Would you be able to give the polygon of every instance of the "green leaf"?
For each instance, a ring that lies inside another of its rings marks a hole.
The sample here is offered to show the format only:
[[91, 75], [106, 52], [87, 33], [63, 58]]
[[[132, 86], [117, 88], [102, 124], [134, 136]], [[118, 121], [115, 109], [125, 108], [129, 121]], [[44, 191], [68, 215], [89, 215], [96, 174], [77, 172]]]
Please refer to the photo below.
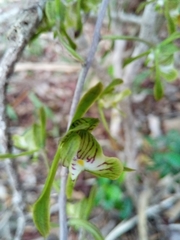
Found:
[[60, 23], [61, 24], [63, 25], [65, 20], [66, 14], [66, 9], [67, 9], [64, 3], [63, 4], [63, 0], [57, 0], [55, 1], [59, 3], [56, 3], [60, 5], [59, 8]]
[[69, 47], [73, 49], [71, 50], [74, 50], [75, 51], [77, 47], [75, 43], [68, 34], [65, 27], [63, 25], [60, 30], [61, 30], [61, 34], [64, 35], [67, 40], [69, 44]]
[[99, 230], [96, 226], [89, 222], [88, 221], [76, 218], [77, 219], [71, 219], [68, 221], [68, 225], [71, 226], [72, 226], [85, 229], [88, 232], [93, 236], [95, 240], [104, 240], [104, 239]]
[[[97, 188], [98, 187], [94, 186], [91, 189], [91, 190], [88, 197], [82, 199], [75, 203], [71, 202], [72, 203], [68, 202], [67, 209], [67, 213], [70, 219], [71, 218], [77, 218], [86, 220], [90, 218], [89, 217], [92, 211], [94, 204], [95, 196]], [[81, 237], [82, 240], [85, 238]]]
[[156, 100], [160, 100], [163, 97], [164, 93], [163, 87], [160, 76], [161, 71], [160, 73], [159, 58], [159, 56], [160, 52], [158, 48], [154, 51], [155, 57], [155, 83], [153, 91], [154, 89], [154, 95]]
[[[62, 4], [61, 0], [55, 0], [54, 5], [55, 10], [56, 12], [56, 16], [57, 18], [61, 18], [61, 4]], [[51, 1], [52, 1], [53, 0], [51, 0]]]
[[135, 57], [128, 58], [124, 60], [123, 67], [124, 67], [130, 63], [142, 57], [147, 56], [150, 52], [150, 50], [149, 50], [147, 51], [146, 51], [140, 54]]
[[6, 107], [6, 112], [8, 117], [12, 120], [18, 120], [18, 116], [15, 111], [13, 107], [12, 106], [8, 104]]
[[160, 44], [159, 48], [157, 45], [157, 47], [160, 51], [160, 59], [163, 54], [163, 58], [164, 56], [168, 57], [172, 55], [176, 52], [180, 50], [179, 49], [176, 45], [173, 44], [175, 43], [167, 43], [166, 45], [162, 45]]
[[121, 219], [126, 219], [130, 218], [130, 217], [132, 214], [133, 208], [133, 204], [131, 199], [127, 197], [125, 198], [123, 198], [123, 200], [121, 204], [120, 211], [120, 215], [119, 215]]
[[101, 120], [105, 129], [110, 136], [111, 136], [111, 134], [109, 130], [109, 127], [107, 122], [103, 111], [102, 108], [101, 104], [99, 102], [98, 107], [99, 112], [101, 119]]
[[42, 142], [41, 129], [40, 125], [39, 125], [35, 123], [34, 125], [33, 123], [33, 136], [34, 142], [37, 148], [42, 148]]
[[102, 92], [100, 96], [101, 97], [107, 94], [109, 94], [113, 92], [116, 86], [117, 86], [123, 83], [123, 80], [121, 79], [117, 79], [119, 78], [115, 79], [106, 87], [105, 88]]
[[120, 102], [125, 98], [130, 95], [131, 95], [131, 93], [130, 89], [127, 89], [123, 90], [123, 91], [119, 93], [114, 96], [114, 100], [113, 100], [112, 104], [116, 104]]
[[156, 80], [154, 87], [153, 91], [154, 89], [154, 95], [156, 100], [159, 100], [163, 97], [164, 93], [163, 87], [161, 81], [160, 80], [158, 81]]
[[136, 10], [136, 13], [140, 13], [145, 7], [145, 6], [151, 2], [155, 1], [153, 0], [150, 1], [146, 2], [148, 1], [142, 2], [138, 5], [138, 6]]
[[33, 206], [33, 219], [36, 226], [41, 235], [45, 237], [49, 234], [50, 226], [50, 195], [52, 186], [54, 179], [58, 166], [60, 158], [60, 148], [58, 148], [54, 158], [52, 164], [50, 171], [46, 180], [45, 185], [42, 192], [40, 196]]
[[94, 185], [91, 189], [90, 193], [87, 199], [86, 200], [86, 205], [84, 209], [82, 209], [82, 214], [81, 214], [83, 219], [88, 219], [92, 211], [94, 204], [95, 197], [97, 190], [97, 189]]
[[77, 37], [81, 34], [83, 26], [82, 24], [81, 15], [81, 0], [78, 0], [77, 3], [76, 13], [77, 15], [77, 28], [76, 26], [77, 29], [76, 30], [75, 37]]
[[41, 122], [40, 126], [41, 132], [41, 137], [42, 139], [41, 142], [43, 148], [45, 146], [46, 138], [46, 115], [45, 111], [43, 107], [41, 107], [39, 111], [40, 117], [40, 124]]
[[27, 151], [16, 154], [7, 153], [5, 154], [0, 154], [0, 159], [13, 158], [17, 158], [18, 157], [31, 155], [36, 152], [38, 151], [38, 149], [34, 149], [36, 150]]
[[84, 60], [71, 46], [66, 43], [60, 33], [58, 31], [57, 35], [58, 34], [59, 39], [61, 43], [66, 49], [74, 58], [82, 63], [84, 62]]
[[[111, 94], [107, 95], [102, 99], [100, 99], [99, 104], [100, 107], [109, 108], [118, 106], [116, 105], [123, 100], [125, 99], [123, 98], [125, 98], [131, 94], [131, 91], [129, 89], [125, 89], [124, 91]], [[122, 115], [122, 112], [121, 113]]]
[[78, 105], [72, 122], [73, 122], [78, 119], [82, 117], [88, 110], [91, 106], [98, 98], [100, 95], [102, 91], [103, 87], [102, 83], [98, 82], [100, 83], [97, 84], [86, 92], [85, 94], [81, 99]]
[[169, 43], [173, 42], [175, 40], [180, 38], [180, 32], [175, 32], [172, 34], [167, 38], [159, 44], [159, 48], [160, 46], [164, 46], [168, 44]]
[[178, 76], [178, 72], [174, 67], [170, 65], [171, 66], [160, 66], [160, 73], [161, 75], [166, 81], [171, 82], [175, 81], [176, 80]]
[[176, 168], [180, 168], [180, 154], [174, 152], [170, 152], [165, 154], [165, 159], [168, 160], [169, 164], [173, 167]]
[[149, 46], [149, 47], [153, 47], [153, 44], [152, 43], [138, 37], [131, 36], [117, 35], [106, 35], [108, 36], [103, 36], [102, 39], [107, 40], [126, 40], [137, 41], [142, 42]]
[[26, 131], [22, 136], [17, 135], [13, 135], [13, 138], [12, 136], [14, 146], [20, 149], [27, 150], [33, 150], [38, 148], [35, 142], [34, 137], [33, 131], [33, 127], [32, 127], [27, 130]]
[[148, 89], [149, 90], [142, 88], [143, 81], [144, 82], [149, 76], [150, 78], [151, 70], [149, 69], [145, 70], [144, 70], [135, 76], [134, 80], [132, 84], [132, 92], [138, 93], [138, 94], [143, 91], [147, 91], [146, 92], [150, 90]]
[[50, 118], [52, 118], [53, 114], [54, 115], [50, 108], [46, 107], [42, 101], [32, 92], [31, 92], [28, 97], [29, 97], [35, 107], [35, 108], [39, 108], [43, 107], [46, 113], [46, 116]]
[[164, 7], [165, 12], [165, 16], [167, 21], [167, 25], [169, 34], [170, 34], [174, 33], [176, 29], [175, 24], [172, 18], [171, 19], [169, 4], [170, 1], [165, 0], [164, 2], [165, 8]]
[[45, 7], [45, 13], [47, 17], [49, 24], [52, 25], [55, 23], [56, 19], [56, 11], [55, 2], [53, 1], [47, 1]]

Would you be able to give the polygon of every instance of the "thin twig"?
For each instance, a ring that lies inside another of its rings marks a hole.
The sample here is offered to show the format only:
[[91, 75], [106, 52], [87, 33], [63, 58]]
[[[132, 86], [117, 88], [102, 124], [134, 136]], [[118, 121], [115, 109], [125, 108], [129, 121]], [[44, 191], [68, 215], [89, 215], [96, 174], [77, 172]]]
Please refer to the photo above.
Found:
[[[68, 129], [70, 125], [78, 103], [82, 92], [84, 83], [89, 69], [91, 66], [100, 38], [100, 32], [102, 24], [106, 11], [109, 1], [110, 0], [103, 0], [100, 7], [97, 20], [95, 27], [94, 32], [92, 43], [85, 63], [80, 73], [74, 94], [69, 116], [68, 127]], [[66, 205], [66, 197], [65, 193], [67, 176], [67, 169], [63, 167], [62, 169], [61, 176], [61, 186], [59, 198], [59, 210], [60, 216], [59, 220], [60, 226], [60, 239], [66, 240], [68, 235], [67, 226]]]

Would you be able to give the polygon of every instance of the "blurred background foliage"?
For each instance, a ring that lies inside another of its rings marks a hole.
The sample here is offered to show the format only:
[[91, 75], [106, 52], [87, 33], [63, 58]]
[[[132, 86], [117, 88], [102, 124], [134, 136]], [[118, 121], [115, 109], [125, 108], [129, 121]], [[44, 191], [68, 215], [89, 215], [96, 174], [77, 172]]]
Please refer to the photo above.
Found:
[[[180, 165], [180, 93], [179, 65], [180, 59], [180, 4], [179, 0], [115, 1], [110, 2], [102, 30], [100, 42], [92, 68], [88, 76], [85, 86], [86, 90], [99, 80], [107, 87], [112, 81], [114, 84], [90, 110], [86, 115], [101, 118], [101, 125], [94, 133], [101, 143], [105, 152], [110, 155], [119, 157], [125, 161], [124, 147], [125, 135], [121, 124], [117, 125], [116, 129], [119, 139], [112, 135], [112, 121], [114, 117], [112, 111], [116, 109], [121, 119], [126, 119], [126, 111], [122, 111], [122, 105], [127, 98], [132, 100], [130, 106], [133, 112], [136, 129], [138, 135], [137, 139], [130, 139], [134, 144], [138, 143], [138, 149], [136, 159], [138, 168], [135, 173], [138, 186], [132, 182], [135, 194], [140, 198], [144, 189], [151, 189], [151, 195], [146, 205], [160, 204], [165, 198], [172, 197], [180, 192], [178, 185], [180, 179], [179, 175]], [[10, 123], [9, 130], [12, 136], [13, 146], [13, 153], [9, 156], [16, 159], [17, 169], [22, 190], [27, 195], [24, 199], [25, 205], [25, 214], [29, 213], [31, 206], [39, 194], [45, 179], [58, 143], [65, 132], [71, 101], [80, 69], [85, 59], [91, 41], [99, 7], [101, 1], [90, 0], [86, 1], [78, 0], [53, 0], [47, 2], [42, 23], [32, 40], [27, 47], [17, 67], [7, 90], [7, 113]], [[70, 239], [98, 239], [101, 233], [105, 237], [121, 222], [129, 219], [139, 214], [135, 199], [128, 192], [126, 182], [127, 173], [115, 181], [100, 178], [96, 179], [84, 172], [77, 182], [72, 201], [67, 202], [67, 210], [70, 218], [78, 218], [77, 224], [70, 220], [69, 225], [74, 227], [70, 232]], [[179, 229], [173, 230], [172, 224], [180, 225], [179, 211], [179, 198], [176, 203], [171, 205], [154, 220], [150, 219], [146, 223], [148, 227], [148, 239], [171, 239], [177, 239], [176, 232], [180, 233]], [[149, 4], [153, 4], [155, 12], [160, 20], [154, 28], [154, 42], [141, 38], [140, 33], [141, 24], [143, 25], [142, 17]], [[132, 71], [133, 79], [132, 84], [122, 83], [123, 77], [123, 72], [130, 64], [143, 59], [140, 69], [135, 75]], [[12, 12], [22, 6], [22, 1], [0, 1], [1, 15]], [[38, 239], [39, 235], [33, 225], [28, 223], [22, 240]], [[5, 195], [1, 194], [1, 212], [6, 211], [11, 194], [6, 190], [1, 190]], [[131, 230], [122, 234], [121, 239], [137, 239], [139, 235], [137, 227], [133, 226]], [[121, 57], [121, 62], [115, 63], [114, 58], [116, 54], [116, 42], [125, 42], [124, 50], [118, 53]], [[3, 37], [5, 32], [13, 22], [15, 15], [4, 22], [0, 19], [1, 28], [0, 33]], [[52, 192], [52, 207], [57, 201], [57, 195], [59, 191], [59, 172]], [[146, 50], [137, 55], [131, 55], [138, 44], [146, 45]], [[0, 57], [8, 45], [6, 39], [1, 37]], [[119, 65], [122, 75], [117, 76], [115, 65]], [[1, 185], [6, 185], [7, 178], [2, 174]], [[52, 216], [52, 222], [57, 223], [57, 211]], [[150, 115], [156, 116], [156, 123], [152, 123]], [[152, 124], [159, 127], [154, 133]], [[100, 229], [100, 234], [94, 226]], [[55, 231], [57, 225], [51, 229]], [[172, 187], [169, 191], [169, 183]], [[30, 226], [31, 232], [27, 230]], [[12, 227], [11, 232], [15, 231]]]

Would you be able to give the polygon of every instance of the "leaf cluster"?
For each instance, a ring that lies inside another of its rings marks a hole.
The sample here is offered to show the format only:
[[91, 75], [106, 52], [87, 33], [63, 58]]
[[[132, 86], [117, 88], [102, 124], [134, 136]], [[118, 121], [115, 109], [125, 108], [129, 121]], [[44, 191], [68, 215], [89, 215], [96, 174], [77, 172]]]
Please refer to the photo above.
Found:
[[164, 94], [164, 89], [165, 81], [170, 82], [175, 81], [178, 77], [178, 71], [175, 66], [174, 62], [175, 62], [174, 54], [179, 51], [179, 47], [176, 43], [180, 36], [178, 29], [180, 25], [180, 4], [178, 0], [164, 0], [160, 1], [152, 0], [150, 1], [146, 1], [139, 5], [139, 9], [136, 11], [141, 11], [148, 3], [154, 2], [156, 10], [161, 14], [163, 14], [166, 20], [167, 24], [167, 28], [168, 36], [162, 41], [157, 44], [154, 44], [138, 37], [134, 36], [115, 35], [103, 36], [102, 39], [114, 41], [119, 40], [126, 40], [137, 41], [142, 42], [148, 46], [148, 50], [136, 56], [130, 57], [125, 59], [123, 65], [125, 68], [129, 64], [136, 60], [140, 58], [145, 57], [145, 65], [149, 68], [151, 77], [154, 83], [154, 88], [153, 90], [156, 101], [162, 98]]
[[146, 140], [149, 145], [149, 156], [152, 161], [152, 166], [148, 168], [153, 171], [157, 171], [160, 173], [160, 177], [164, 177], [168, 174], [173, 174], [173, 175], [177, 174], [180, 170], [180, 132], [175, 130], [171, 130], [173, 131], [170, 131], [166, 134], [156, 138], [146, 137]]
[[35, 38], [43, 32], [52, 31], [55, 37], [57, 37], [63, 46], [73, 58], [81, 63], [84, 63], [84, 59], [82, 57], [77, 51], [77, 46], [75, 40], [78, 37], [82, 34], [83, 28], [84, 23], [89, 13], [93, 11], [97, 12], [97, 7], [100, 1], [98, 0], [97, 1], [91, 0], [87, 1], [79, 0], [68, 1], [58, 0], [48, 0], [45, 7], [45, 12], [44, 17], [42, 23], [37, 32]]
[[96, 195], [95, 200], [96, 205], [100, 206], [107, 211], [114, 209], [118, 212], [119, 216], [122, 220], [130, 217], [132, 213], [133, 208], [133, 204], [131, 201], [131, 199], [126, 196], [123, 190], [124, 190], [123, 185], [124, 179], [124, 175], [126, 174], [124, 174], [120, 176], [120, 178], [113, 182], [113, 185], [111, 180], [104, 178], [100, 178], [97, 180], [98, 190]]

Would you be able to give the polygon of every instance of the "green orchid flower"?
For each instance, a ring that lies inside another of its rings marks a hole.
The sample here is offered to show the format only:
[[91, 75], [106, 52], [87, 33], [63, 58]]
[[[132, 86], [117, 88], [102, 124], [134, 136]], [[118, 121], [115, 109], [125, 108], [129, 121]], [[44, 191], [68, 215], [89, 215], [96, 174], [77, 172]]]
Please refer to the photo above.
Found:
[[[61, 153], [63, 165], [69, 167], [69, 171], [72, 181], [76, 180], [78, 176], [81, 172], [85, 170], [92, 173], [96, 176], [105, 177], [109, 178], [113, 180], [118, 178], [123, 171], [123, 165], [119, 159], [112, 157], [108, 157], [104, 155], [101, 147], [94, 137], [90, 132], [96, 127], [99, 121], [98, 119], [88, 118], [82, 118], [77, 120], [71, 125], [70, 130], [67, 136], [63, 139], [61, 147], [62, 147], [62, 155]], [[68, 154], [71, 149], [73, 156]], [[69, 138], [69, 142], [67, 142]]]

